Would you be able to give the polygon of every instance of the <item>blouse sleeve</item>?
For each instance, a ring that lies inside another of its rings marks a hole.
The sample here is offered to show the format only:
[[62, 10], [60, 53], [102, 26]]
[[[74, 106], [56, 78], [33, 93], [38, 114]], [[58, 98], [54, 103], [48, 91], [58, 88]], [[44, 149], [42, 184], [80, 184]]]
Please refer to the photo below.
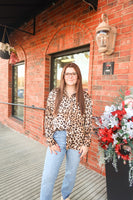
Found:
[[91, 140], [92, 123], [92, 101], [88, 94], [87, 93], [87, 98], [85, 100], [85, 116], [84, 131], [84, 145], [88, 147], [90, 146]]
[[48, 145], [51, 146], [56, 144], [56, 142], [53, 137], [54, 133], [53, 122], [52, 124], [53, 120], [54, 116], [53, 117], [54, 109], [54, 94], [52, 90], [49, 94], [47, 101], [47, 104], [45, 112], [45, 134], [47, 141]]

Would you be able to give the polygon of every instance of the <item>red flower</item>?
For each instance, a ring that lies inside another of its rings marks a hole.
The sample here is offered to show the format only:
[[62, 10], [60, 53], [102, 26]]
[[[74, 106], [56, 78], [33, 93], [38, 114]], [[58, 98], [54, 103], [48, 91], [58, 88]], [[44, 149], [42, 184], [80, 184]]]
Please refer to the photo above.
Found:
[[127, 144], [127, 140], [125, 139], [122, 141], [126, 144]]
[[100, 139], [99, 140], [100, 144], [102, 148], [107, 149], [107, 147], [110, 143], [114, 143], [113, 142], [112, 134], [113, 132], [112, 128], [110, 129], [105, 128], [103, 129], [99, 129], [99, 131], [98, 135]]
[[117, 114], [118, 119], [121, 121], [123, 117], [124, 114], [125, 116], [126, 112], [126, 111], [124, 107], [124, 103], [123, 106], [123, 110], [117, 110], [113, 112], [112, 111], [112, 115], [116, 115]]
[[128, 89], [125, 93], [126, 96], [130, 95], [131, 91], [129, 90]]
[[103, 149], [107, 150], [107, 145], [100, 143], [100, 145]]
[[114, 133], [116, 133], [114, 132], [118, 130], [121, 129], [120, 125], [121, 125], [119, 122], [118, 126], [115, 126], [112, 128]]
[[102, 119], [100, 117], [99, 121], [102, 125]]

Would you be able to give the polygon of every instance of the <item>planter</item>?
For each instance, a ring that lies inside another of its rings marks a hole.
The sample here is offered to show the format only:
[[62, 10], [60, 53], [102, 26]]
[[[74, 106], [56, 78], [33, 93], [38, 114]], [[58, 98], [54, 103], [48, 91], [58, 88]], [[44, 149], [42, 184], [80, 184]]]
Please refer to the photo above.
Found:
[[0, 42], [0, 57], [3, 59], [9, 59], [10, 57], [10, 46], [7, 42], [6, 44], [2, 42]]
[[10, 55], [8, 51], [2, 52], [4, 51], [0, 50], [0, 57], [3, 59], [9, 59], [10, 57]]
[[107, 190], [107, 194], [108, 200], [133, 200], [133, 186], [131, 187], [129, 187], [129, 183], [128, 179], [129, 175], [129, 169], [128, 162], [124, 166], [122, 159], [119, 159], [117, 164], [118, 168], [118, 172], [117, 173], [112, 165], [112, 162], [110, 162], [105, 165], [106, 173], [106, 178]]

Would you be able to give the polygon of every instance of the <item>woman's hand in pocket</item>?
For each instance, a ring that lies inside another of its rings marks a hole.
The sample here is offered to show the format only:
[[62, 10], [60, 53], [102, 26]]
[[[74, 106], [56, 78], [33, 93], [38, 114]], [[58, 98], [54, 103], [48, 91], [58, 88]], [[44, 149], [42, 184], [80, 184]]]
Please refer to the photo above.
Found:
[[59, 146], [58, 145], [57, 143], [56, 145], [52, 145], [50, 148], [49, 146], [51, 154], [53, 153], [57, 155], [57, 151], [60, 152], [61, 152], [61, 150]]
[[89, 148], [86, 146], [81, 146], [80, 151], [81, 156], [79, 157], [81, 158], [87, 154]]

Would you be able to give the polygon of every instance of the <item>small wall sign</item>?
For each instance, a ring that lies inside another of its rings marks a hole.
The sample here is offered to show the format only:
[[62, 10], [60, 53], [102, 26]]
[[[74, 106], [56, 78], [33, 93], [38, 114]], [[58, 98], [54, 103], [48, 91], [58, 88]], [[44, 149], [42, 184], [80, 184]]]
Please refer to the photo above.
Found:
[[105, 62], [107, 63], [103, 63], [103, 75], [110, 75], [114, 74], [114, 62]]

